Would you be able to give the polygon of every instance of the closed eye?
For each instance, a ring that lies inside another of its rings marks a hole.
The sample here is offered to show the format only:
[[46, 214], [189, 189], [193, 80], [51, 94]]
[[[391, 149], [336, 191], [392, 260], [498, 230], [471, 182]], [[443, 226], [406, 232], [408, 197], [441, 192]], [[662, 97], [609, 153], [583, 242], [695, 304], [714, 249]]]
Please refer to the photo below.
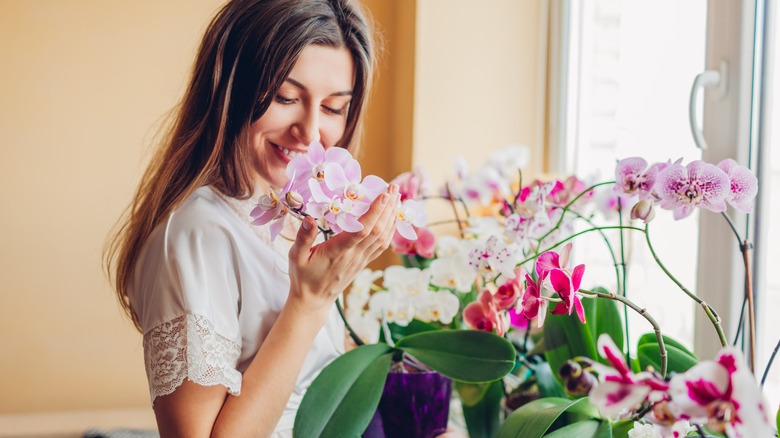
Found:
[[336, 109], [328, 106], [323, 105], [322, 107], [325, 112], [335, 115], [342, 115], [344, 114], [347, 107], [346, 105], [340, 109]]
[[297, 99], [292, 99], [286, 98], [280, 95], [276, 95], [275, 100], [279, 103], [285, 105], [289, 105], [295, 103]]

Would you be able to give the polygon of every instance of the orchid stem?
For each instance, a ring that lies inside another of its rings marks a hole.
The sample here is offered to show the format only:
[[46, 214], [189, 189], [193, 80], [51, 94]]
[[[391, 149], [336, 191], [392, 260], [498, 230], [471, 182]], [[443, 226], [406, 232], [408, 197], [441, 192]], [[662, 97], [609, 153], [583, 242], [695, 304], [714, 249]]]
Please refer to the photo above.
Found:
[[365, 344], [365, 343], [354, 331], [348, 322], [344, 314], [340, 301], [336, 298], [336, 306], [339, 314], [350, 336], [353, 341], [357, 346], [361, 346]]
[[645, 226], [645, 235], [648, 246], [657, 264], [672, 281], [687, 295], [697, 303], [701, 305], [707, 315], [715, 328], [722, 346], [724, 347], [728, 345], [725, 334], [723, 331], [720, 318], [714, 310], [704, 301], [689, 290], [667, 269], [658, 256], [652, 244], [649, 233], [649, 224]]
[[654, 330], [659, 347], [661, 363], [661, 375], [666, 377], [668, 362], [667, 352], [659, 324], [655, 320], [647, 311], [647, 309], [640, 307], [624, 296], [613, 293], [606, 293], [584, 289], [580, 289], [579, 292], [598, 297], [618, 301], [629, 307], [643, 317], [650, 323]]
[[755, 323], [755, 312], [753, 291], [750, 261], [749, 250], [750, 252], [750, 244], [746, 239], [740, 246], [743, 257], [745, 272], [745, 294], [747, 302], [748, 312], [749, 339], [750, 351], [750, 364], [751, 372], [755, 373], [755, 351], [756, 343], [755, 336], [756, 332]]
[[743, 240], [740, 236], [733, 221], [728, 214], [725, 211], [720, 214], [725, 218], [731, 229], [735, 235], [738, 243], [741, 244]]
[[646, 230], [638, 227], [628, 226], [605, 226], [601, 227], [596, 227], [581, 231], [572, 235], [553, 244], [543, 250], [537, 252], [530, 257], [528, 257], [515, 265], [520, 266], [531, 261], [535, 260], [540, 254], [551, 250], [579, 236], [590, 232], [603, 230], [618, 229], [628, 229], [643, 232]]
[[760, 383], [761, 383], [761, 387], [763, 388], [765, 382], [772, 365], [773, 362], [778, 352], [778, 349], [780, 349], [780, 340], [779, 340], [775, 347], [771, 356], [766, 366]]
[[[627, 269], [625, 259], [625, 251], [624, 234], [623, 229], [619, 230], [620, 242], [620, 253], [621, 257], [622, 279], [623, 277], [622, 288], [618, 283], [618, 291], [623, 297], [627, 297]], [[625, 332], [626, 356], [630, 358], [630, 347], [629, 328], [629, 324], [627, 308], [624, 307]], [[618, 211], [619, 225], [623, 226], [622, 205], [622, 200], [620, 196], [618, 196]]]
[[600, 186], [616, 183], [613, 181], [604, 182], [595, 184], [586, 189], [581, 192], [568, 203], [563, 207], [563, 212], [556, 225], [540, 238], [538, 241], [541, 242], [553, 232], [558, 229], [563, 221], [565, 214], [574, 203], [587, 193]]

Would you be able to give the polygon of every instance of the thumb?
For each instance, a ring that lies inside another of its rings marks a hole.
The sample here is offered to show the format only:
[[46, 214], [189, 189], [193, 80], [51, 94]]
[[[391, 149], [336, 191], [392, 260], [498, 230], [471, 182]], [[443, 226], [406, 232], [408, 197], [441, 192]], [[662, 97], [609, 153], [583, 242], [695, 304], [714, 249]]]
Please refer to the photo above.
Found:
[[290, 257], [300, 263], [305, 262], [308, 257], [309, 252], [316, 238], [317, 232], [317, 228], [314, 219], [310, 217], [305, 217], [299, 229], [294, 243], [290, 252]]

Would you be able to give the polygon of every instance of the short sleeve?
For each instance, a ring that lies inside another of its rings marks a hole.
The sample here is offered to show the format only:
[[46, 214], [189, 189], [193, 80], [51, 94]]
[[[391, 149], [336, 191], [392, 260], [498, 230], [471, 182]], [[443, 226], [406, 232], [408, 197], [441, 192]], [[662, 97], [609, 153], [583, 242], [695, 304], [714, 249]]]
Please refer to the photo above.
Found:
[[144, 358], [152, 402], [159, 396], [170, 394], [187, 379], [202, 386], [224, 385], [233, 396], [240, 394], [242, 375], [237, 369], [242, 343], [238, 316], [241, 303], [233, 235], [220, 219], [221, 211], [204, 199], [196, 197], [190, 199], [153, 232], [139, 255], [129, 290], [129, 296], [139, 319], [143, 333]]

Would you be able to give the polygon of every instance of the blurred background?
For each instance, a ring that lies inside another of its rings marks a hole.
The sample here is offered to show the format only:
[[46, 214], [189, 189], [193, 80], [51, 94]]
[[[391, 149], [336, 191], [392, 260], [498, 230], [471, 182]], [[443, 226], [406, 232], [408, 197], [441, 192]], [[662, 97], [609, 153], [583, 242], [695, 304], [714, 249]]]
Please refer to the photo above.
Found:
[[[770, 141], [773, 13], [762, 1], [657, 1], [651, 5], [621, 0], [364, 0], [386, 45], [369, 109], [361, 160], [365, 172], [389, 179], [420, 164], [436, 185], [453, 174], [452, 160], [460, 155], [476, 168], [492, 152], [517, 143], [529, 146], [532, 155], [523, 177], [571, 174], [609, 179], [616, 159], [641, 154], [650, 161], [703, 158], [712, 163], [729, 156], [762, 171], [762, 194], [780, 183], [779, 149]], [[0, 196], [4, 214], [0, 215], [0, 436], [79, 436], [88, 428], [155, 428], [143, 363], [141, 336], [122, 313], [100, 263], [104, 241], [129, 202], [152, 149], [163, 119], [182, 94], [200, 36], [223, 0], [110, 1], [98, 0], [0, 0]], [[677, 269], [682, 279], [722, 312], [730, 337], [736, 330], [741, 290], [735, 259], [713, 253], [735, 252], [730, 241], [718, 243], [724, 233], [704, 217], [665, 227], [657, 249]], [[692, 303], [640, 265], [632, 275], [633, 292], [655, 314], [668, 334], [696, 348], [701, 357], [713, 357], [712, 339], [699, 333]], [[780, 284], [766, 274], [766, 264], [778, 263], [778, 237], [768, 229], [780, 206], [766, 195], [759, 202], [764, 225], [755, 227], [760, 328], [759, 365], [766, 362], [780, 330], [768, 325], [768, 309], [779, 309]], [[727, 97], [701, 92], [702, 123], [711, 148], [703, 154], [694, 144], [688, 127], [689, 93], [694, 76], [705, 69], [718, 68], [722, 59], [730, 61]], [[780, 376], [774, 371], [769, 379], [775, 410], [779, 399]], [[376, 262], [379, 268], [395, 261], [390, 254]], [[595, 264], [600, 255], [581, 253]]]

